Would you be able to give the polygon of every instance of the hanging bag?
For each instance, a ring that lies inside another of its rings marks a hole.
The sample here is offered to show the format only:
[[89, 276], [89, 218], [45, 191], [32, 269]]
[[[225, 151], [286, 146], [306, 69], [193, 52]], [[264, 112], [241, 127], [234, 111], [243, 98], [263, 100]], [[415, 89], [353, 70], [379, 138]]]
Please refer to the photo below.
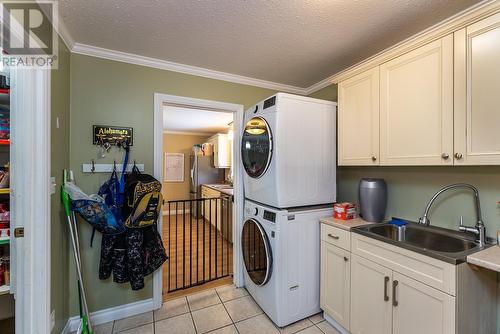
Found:
[[126, 216], [125, 226], [129, 228], [141, 228], [155, 224], [160, 214], [163, 201], [161, 190], [162, 186], [160, 182], [150, 175], [140, 173], [139, 169], [134, 165], [131, 173], [126, 176], [125, 181], [125, 201], [122, 212], [124, 218]]

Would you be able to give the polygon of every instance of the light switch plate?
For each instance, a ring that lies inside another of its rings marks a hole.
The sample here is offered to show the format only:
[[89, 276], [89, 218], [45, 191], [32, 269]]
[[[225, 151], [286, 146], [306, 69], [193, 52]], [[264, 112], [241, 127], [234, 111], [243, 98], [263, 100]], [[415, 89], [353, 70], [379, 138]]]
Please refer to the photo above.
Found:
[[56, 184], [55, 177], [51, 177], [51, 183], [50, 192], [51, 196], [53, 194], [55, 194], [56, 188]]

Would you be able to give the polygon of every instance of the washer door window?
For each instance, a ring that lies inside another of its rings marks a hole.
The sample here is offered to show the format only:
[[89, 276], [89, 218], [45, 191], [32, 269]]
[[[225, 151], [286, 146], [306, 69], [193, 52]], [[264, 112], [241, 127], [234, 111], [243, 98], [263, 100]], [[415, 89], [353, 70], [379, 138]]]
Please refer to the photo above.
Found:
[[257, 221], [250, 219], [244, 223], [242, 234], [242, 249], [245, 266], [248, 274], [251, 279], [256, 285], [261, 286], [267, 283], [271, 276], [272, 260], [272, 256], [270, 246], [265, 232], [261, 225]]
[[262, 117], [254, 117], [246, 123], [242, 138], [242, 145], [241, 149], [243, 164], [248, 175], [253, 178], [259, 178], [264, 174], [268, 167], [271, 160], [272, 146], [272, 135], [268, 124]]

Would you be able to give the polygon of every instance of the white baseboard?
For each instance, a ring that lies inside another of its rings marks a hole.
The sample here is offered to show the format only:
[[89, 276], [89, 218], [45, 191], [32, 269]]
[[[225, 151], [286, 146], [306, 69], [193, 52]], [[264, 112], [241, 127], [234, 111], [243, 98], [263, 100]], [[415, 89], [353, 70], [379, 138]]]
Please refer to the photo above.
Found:
[[348, 331], [336, 321], [327, 314], [325, 313], [327, 312], [323, 312], [323, 316], [326, 321], [336, 329], [339, 333], [344, 334], [350, 334], [350, 332]]
[[[92, 326], [94, 326], [140, 314], [154, 310], [153, 298], [145, 300], [127, 304], [98, 311], [91, 313], [91, 320]], [[77, 330], [79, 323], [79, 316], [75, 316], [68, 319], [68, 322], [60, 334], [68, 334]]]

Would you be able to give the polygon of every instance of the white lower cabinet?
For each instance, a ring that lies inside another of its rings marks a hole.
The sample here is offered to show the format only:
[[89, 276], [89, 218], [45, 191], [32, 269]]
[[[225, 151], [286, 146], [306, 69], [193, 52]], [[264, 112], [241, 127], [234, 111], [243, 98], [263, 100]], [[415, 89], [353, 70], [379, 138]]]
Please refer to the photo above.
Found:
[[321, 308], [336, 321], [345, 328], [349, 329], [350, 301], [350, 277], [351, 273], [350, 266], [350, 252], [323, 241], [321, 244], [321, 280], [320, 278], [321, 291], [326, 292], [321, 294], [320, 299]]
[[447, 294], [393, 271], [393, 280], [392, 284], [394, 288], [392, 315], [393, 334], [451, 334], [455, 333], [455, 298]]
[[487, 270], [482, 270], [464, 263], [455, 265], [373, 239], [352, 232], [348, 250], [341, 248], [325, 237], [330, 235], [339, 237], [331, 227], [322, 227], [321, 256], [321, 288], [320, 295], [321, 307], [326, 314], [336, 322], [335, 326], [341, 326], [352, 334], [487, 334], [494, 333], [497, 327], [497, 282], [495, 273]]
[[380, 265], [353, 254], [352, 256], [351, 275], [351, 320], [350, 325], [351, 333], [356, 334], [390, 334], [392, 325], [392, 305], [390, 299], [390, 286], [392, 278], [392, 271]]

